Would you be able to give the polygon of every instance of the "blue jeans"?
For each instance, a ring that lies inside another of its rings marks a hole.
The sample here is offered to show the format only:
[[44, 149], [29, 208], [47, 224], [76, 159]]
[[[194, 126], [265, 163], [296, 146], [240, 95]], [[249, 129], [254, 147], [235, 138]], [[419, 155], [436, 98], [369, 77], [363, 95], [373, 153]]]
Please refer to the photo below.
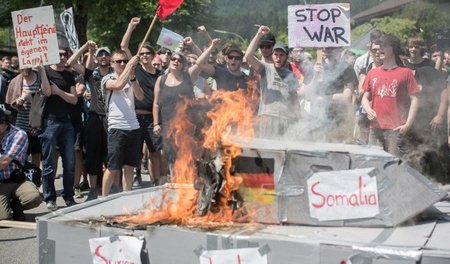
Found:
[[74, 184], [75, 156], [74, 158], [74, 129], [71, 122], [62, 122], [45, 119], [43, 121], [43, 131], [39, 136], [42, 147], [42, 159], [43, 169], [42, 173], [43, 183], [43, 194], [45, 202], [56, 201], [56, 192], [54, 183], [57, 166], [55, 159], [56, 146], [58, 145], [63, 165], [63, 191], [61, 195], [65, 201], [69, 201], [73, 200], [74, 192], [73, 188]]

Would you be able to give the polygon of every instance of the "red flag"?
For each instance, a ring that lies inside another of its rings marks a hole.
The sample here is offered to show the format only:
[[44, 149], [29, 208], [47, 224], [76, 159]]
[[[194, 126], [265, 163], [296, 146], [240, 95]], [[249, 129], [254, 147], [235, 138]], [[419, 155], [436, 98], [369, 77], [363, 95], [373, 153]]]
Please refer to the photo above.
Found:
[[171, 14], [181, 5], [184, 0], [159, 0], [159, 5], [157, 9], [157, 16], [159, 16], [161, 20], [164, 20]]

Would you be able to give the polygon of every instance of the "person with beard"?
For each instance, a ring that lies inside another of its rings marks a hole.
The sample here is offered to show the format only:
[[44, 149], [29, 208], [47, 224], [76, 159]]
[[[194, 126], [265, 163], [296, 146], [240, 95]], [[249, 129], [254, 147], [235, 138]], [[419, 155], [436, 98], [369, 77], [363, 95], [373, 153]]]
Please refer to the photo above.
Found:
[[266, 138], [277, 137], [286, 133], [289, 123], [296, 118], [295, 107], [297, 100], [297, 90], [299, 85], [296, 77], [290, 69], [288, 60], [289, 52], [287, 45], [280, 43], [274, 44], [272, 56], [273, 64], [258, 60], [255, 56], [255, 52], [259, 44], [262, 37], [270, 33], [270, 28], [266, 26], [260, 26], [256, 34], [247, 49], [245, 55], [246, 60], [253, 69], [261, 75], [260, 90], [260, 102], [258, 112], [259, 119], [257, 131], [256, 132], [259, 137]]
[[[148, 151], [149, 157], [146, 163], [143, 159], [142, 163], [147, 164], [150, 178], [152, 184], [157, 184], [160, 180], [161, 176], [162, 164], [161, 152], [162, 148], [162, 137], [153, 132], [154, 125], [152, 112], [154, 100], [154, 89], [157, 78], [162, 74], [162, 71], [155, 69], [152, 62], [156, 54], [155, 49], [147, 42], [143, 44], [143, 45], [139, 53], [140, 60], [140, 64], [137, 65], [135, 71], [137, 81], [144, 91], [144, 100], [140, 101], [135, 99], [135, 109], [140, 127], [142, 139], [140, 144], [142, 149], [144, 142], [148, 148], [143, 151]], [[129, 42], [132, 33], [141, 20], [136, 17], [131, 19], [126, 32], [121, 43], [121, 49], [127, 53], [128, 57], [131, 57], [131, 52], [129, 49]], [[136, 175], [133, 181], [133, 187], [138, 188], [142, 186], [142, 179], [140, 167], [139, 165], [136, 169]]]
[[[77, 72], [84, 77], [86, 84], [89, 88], [90, 92], [90, 103], [88, 117], [85, 123], [85, 136], [86, 166], [86, 170], [89, 176], [90, 187], [87, 200], [92, 200], [98, 198], [97, 189], [97, 183], [101, 182], [101, 178], [103, 174], [103, 165], [107, 155], [107, 121], [104, 94], [101, 88], [101, 81], [103, 77], [113, 72], [113, 70], [110, 65], [111, 57], [111, 53], [108, 47], [103, 47], [96, 49], [96, 44], [92, 41], [88, 41], [76, 52], [75, 52], [67, 62]], [[82, 64], [78, 62], [78, 58], [87, 50], [96, 58], [98, 66], [94, 69], [85, 68]]]
[[201, 70], [216, 80], [217, 86], [217, 90], [234, 91], [247, 88], [247, 76], [241, 69], [243, 58], [243, 53], [237, 45], [233, 44], [228, 47], [225, 52], [225, 57], [226, 67], [214, 66], [206, 62], [211, 52], [217, 49], [217, 47], [220, 43], [220, 39], [214, 39], [211, 44], [201, 55], [197, 60], [197, 63]]
[[402, 66], [400, 55], [402, 53], [400, 41], [397, 37], [389, 34], [384, 34], [380, 39], [381, 46], [380, 48], [383, 65], [368, 72], [363, 84], [364, 94], [362, 100], [362, 105], [367, 113], [370, 122], [370, 135], [369, 144], [374, 144], [375, 140], [381, 142], [384, 150], [394, 155], [401, 157], [408, 153], [408, 149], [406, 143], [406, 136], [411, 128], [416, 116], [419, 103], [417, 95], [420, 91], [411, 69]]
[[66, 70], [65, 66], [67, 62], [68, 54], [68, 49], [59, 48], [60, 63], [45, 67], [48, 79], [50, 83], [50, 90], [44, 87], [43, 92], [48, 98], [46, 102], [43, 117], [42, 133], [39, 136], [42, 148], [42, 160], [43, 168], [42, 172], [44, 200], [49, 211], [53, 211], [57, 209], [56, 198], [56, 192], [54, 183], [57, 166], [55, 156], [57, 146], [58, 145], [63, 165], [63, 188], [62, 196], [67, 206], [71, 206], [77, 204], [74, 200], [74, 177], [75, 169], [74, 128], [72, 124], [72, 111], [78, 100], [75, 88], [75, 80], [72, 73]]

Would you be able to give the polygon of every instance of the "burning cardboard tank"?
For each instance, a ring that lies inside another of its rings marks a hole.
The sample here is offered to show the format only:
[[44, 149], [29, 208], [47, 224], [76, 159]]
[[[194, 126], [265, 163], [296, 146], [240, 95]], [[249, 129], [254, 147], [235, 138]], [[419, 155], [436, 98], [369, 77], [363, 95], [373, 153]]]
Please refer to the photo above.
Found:
[[[429, 220], [421, 223], [420, 227], [413, 225], [397, 226], [411, 219], [444, 197], [446, 193], [438, 188], [417, 172], [382, 150], [354, 145], [297, 143], [255, 139], [249, 142], [237, 142], [241, 147], [241, 153], [232, 159], [231, 175], [243, 179], [236, 194], [239, 198], [231, 209], [236, 211], [236, 204], [243, 203], [248, 212], [246, 220], [252, 224], [235, 223], [229, 220], [218, 222], [207, 217], [198, 215], [199, 211], [195, 206], [202, 195], [197, 196], [197, 190], [191, 184], [172, 184], [115, 195], [55, 212], [38, 219], [38, 228], [40, 263], [86, 263], [92, 260], [88, 240], [97, 237], [113, 237], [119, 235], [131, 235], [145, 240], [145, 246], [142, 256], [143, 263], [198, 263], [200, 255], [211, 250], [245, 248], [258, 248], [262, 254], [266, 255], [270, 263], [334, 263], [346, 259], [373, 260], [382, 259], [387, 256], [391, 260], [405, 260], [415, 263], [419, 258], [424, 263], [446, 263], [450, 258], [450, 246], [446, 243], [439, 244], [438, 249], [427, 250], [425, 245], [434, 239], [424, 240], [438, 226], [439, 220]], [[180, 201], [180, 197], [192, 204], [174, 221], [164, 221], [173, 217], [169, 214]], [[214, 198], [207, 207], [208, 212], [217, 202]], [[438, 215], [448, 217], [449, 210]], [[448, 228], [443, 222], [438, 227], [443, 229]], [[416, 238], [403, 239], [414, 233]], [[221, 189], [213, 186], [213, 194]], [[136, 216], [140, 216], [141, 222], [135, 222]], [[393, 230], [380, 227], [397, 227]]]
[[[254, 103], [249, 103], [247, 94], [242, 91], [227, 93], [216, 91], [208, 101], [208, 122], [201, 129], [201, 136], [196, 136], [200, 128], [184, 113], [190, 113], [189, 105], [193, 102], [177, 106], [177, 113], [168, 132], [177, 148], [171, 184], [114, 195], [54, 212], [38, 219], [38, 230], [40, 263], [87, 263], [97, 256], [103, 261], [107, 258], [89, 249], [89, 239], [108, 236], [113, 244], [117, 235], [128, 235], [146, 240], [141, 255], [142, 263], [199, 263], [199, 259], [215, 250], [242, 249], [257, 249], [258, 254], [270, 263], [339, 263], [343, 260], [351, 260], [355, 263], [382, 263], [386, 259], [415, 263], [422, 259], [422, 263], [447, 263], [450, 258], [450, 245], [441, 241], [448, 241], [449, 225], [434, 218], [418, 226], [412, 225], [403, 227], [398, 225], [411, 219], [444, 197], [446, 193], [395, 157], [379, 149], [353, 145], [278, 141], [253, 139]], [[449, 217], [448, 203], [440, 206], [439, 217]], [[443, 237], [433, 234], [434, 229], [443, 230]], [[104, 263], [116, 263], [108, 260]]]

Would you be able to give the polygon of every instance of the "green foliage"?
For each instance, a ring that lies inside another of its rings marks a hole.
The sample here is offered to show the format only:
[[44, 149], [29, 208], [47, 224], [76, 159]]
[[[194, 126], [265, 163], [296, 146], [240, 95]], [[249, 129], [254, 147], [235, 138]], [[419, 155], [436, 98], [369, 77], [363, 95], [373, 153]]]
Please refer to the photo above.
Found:
[[373, 27], [373, 25], [369, 23], [365, 23], [361, 25], [360, 25], [353, 29], [352, 28], [351, 36], [351, 40], [353, 41], [359, 38], [365, 34], [367, 32]]
[[400, 39], [402, 43], [406, 43], [407, 39], [411, 36], [411, 33], [416, 31], [416, 22], [417, 21], [405, 18], [399, 18], [385, 17], [383, 18], [376, 18], [371, 20], [371, 23], [377, 25], [378, 29], [386, 33], [396, 36]]
[[[436, 35], [439, 30], [449, 27], [450, 23], [450, 17], [445, 11], [440, 9], [440, 6], [433, 2], [440, 2], [438, 1], [431, 1], [429, 2], [419, 1], [411, 5], [408, 5], [401, 13], [400, 17], [404, 18], [408, 18], [417, 21], [417, 28], [419, 29], [415, 34], [420, 35], [424, 38], [428, 45], [434, 44], [436, 40]], [[415, 35], [411, 31], [410, 36]]]

